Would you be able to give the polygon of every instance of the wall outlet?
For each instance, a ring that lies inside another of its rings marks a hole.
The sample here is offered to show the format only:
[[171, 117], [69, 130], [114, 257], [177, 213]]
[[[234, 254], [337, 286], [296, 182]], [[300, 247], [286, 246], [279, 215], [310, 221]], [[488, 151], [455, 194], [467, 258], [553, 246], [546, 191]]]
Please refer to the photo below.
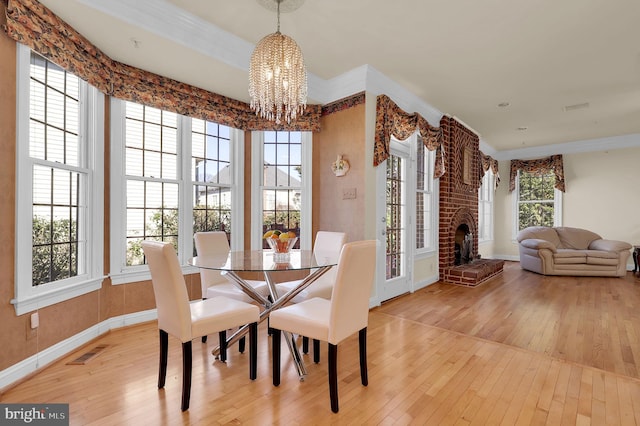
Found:
[[39, 316], [38, 312], [31, 314], [30, 321], [31, 330], [32, 329], [37, 329], [39, 326]]
[[355, 199], [357, 196], [357, 192], [356, 188], [343, 188], [342, 200], [343, 199]]

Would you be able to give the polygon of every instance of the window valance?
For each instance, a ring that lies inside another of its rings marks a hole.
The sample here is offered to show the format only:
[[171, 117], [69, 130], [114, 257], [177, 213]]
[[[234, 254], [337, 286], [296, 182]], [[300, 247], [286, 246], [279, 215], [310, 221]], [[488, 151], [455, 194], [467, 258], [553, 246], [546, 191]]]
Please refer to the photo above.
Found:
[[440, 128], [431, 126], [424, 118], [417, 113], [409, 114], [401, 109], [386, 95], [379, 95], [377, 98], [376, 113], [376, 123], [373, 164], [377, 166], [388, 158], [390, 154], [390, 145], [391, 135], [400, 140], [404, 140], [409, 137], [417, 130], [424, 146], [430, 151], [437, 150], [434, 178], [439, 178], [445, 173], [444, 150], [441, 143], [442, 133]]
[[494, 159], [491, 156], [483, 154], [480, 150], [479, 153], [481, 166], [480, 171], [480, 182], [488, 170], [491, 170], [496, 177], [495, 182], [495, 188], [497, 188], [500, 181], [499, 170], [499, 166], [498, 161]]
[[515, 181], [519, 169], [530, 173], [548, 173], [553, 172], [555, 176], [555, 183], [554, 187], [560, 191], [565, 192], [565, 180], [563, 168], [563, 155], [555, 155], [546, 158], [531, 160], [511, 160], [510, 169], [510, 176], [509, 191], [513, 191], [515, 188]]
[[88, 40], [47, 8], [35, 0], [9, 0], [6, 15], [5, 31], [12, 39], [27, 46], [68, 71], [83, 79], [107, 95], [184, 115], [208, 120], [243, 130], [283, 130], [320, 131], [321, 105], [308, 105], [305, 114], [289, 125], [279, 125], [261, 118], [252, 111], [248, 104], [115, 61], [102, 52]]

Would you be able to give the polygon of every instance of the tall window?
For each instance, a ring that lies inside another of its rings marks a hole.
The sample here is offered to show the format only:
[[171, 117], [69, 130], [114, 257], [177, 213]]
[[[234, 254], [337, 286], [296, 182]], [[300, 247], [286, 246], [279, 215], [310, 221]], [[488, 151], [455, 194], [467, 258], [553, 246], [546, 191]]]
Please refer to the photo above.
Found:
[[98, 160], [103, 144], [100, 100], [102, 96], [80, 79], [21, 45], [18, 52], [18, 201], [16, 255], [18, 262], [15, 304], [19, 313], [57, 302], [99, 288], [102, 278], [102, 224], [99, 220], [102, 206], [102, 165]]
[[478, 194], [478, 218], [479, 224], [478, 237], [478, 241], [489, 241], [493, 239], [493, 204], [495, 188], [495, 175], [490, 168], [483, 177], [481, 185]]
[[231, 215], [232, 207], [231, 190], [233, 181], [231, 153], [230, 128], [219, 124], [196, 119], [192, 119], [192, 144], [191, 169], [194, 199], [193, 212], [193, 232], [206, 231], [224, 231], [231, 234]]
[[538, 172], [533, 173], [519, 170], [516, 183], [517, 196], [516, 221], [517, 228], [516, 232], [530, 226], [560, 226], [561, 214], [561, 191], [554, 189], [555, 179], [554, 171], [538, 173]]
[[252, 240], [254, 247], [267, 248], [266, 241], [257, 242], [267, 230], [294, 231], [300, 238], [295, 247], [310, 248], [311, 206], [310, 194], [311, 176], [311, 136], [308, 132], [267, 131], [263, 132], [254, 132], [252, 137], [260, 142], [252, 144], [254, 148], [253, 156], [254, 160], [252, 178], [256, 184], [251, 186], [260, 190], [254, 192], [252, 203], [262, 207], [254, 210], [252, 221], [254, 225]]
[[125, 109], [125, 126], [126, 130], [125, 147], [126, 205], [125, 215], [126, 219], [126, 266], [142, 265], [144, 261], [141, 244], [146, 239], [171, 242], [178, 251], [178, 215], [179, 193], [177, 140], [177, 114], [167, 112], [133, 103], [127, 101]]
[[[148, 271], [141, 245], [143, 240], [167, 241], [174, 245], [183, 264], [194, 255], [193, 234], [199, 231], [223, 230], [228, 234], [234, 248], [242, 241], [233, 239], [234, 230], [231, 216], [239, 225], [243, 223], [242, 211], [233, 205], [237, 198], [235, 194], [242, 185], [234, 163], [234, 158], [242, 158], [241, 131], [203, 120], [184, 117], [174, 113], [134, 103], [112, 100], [112, 257], [112, 279], [115, 284], [146, 279]], [[243, 238], [240, 231], [238, 237]]]
[[435, 250], [435, 203], [437, 199], [436, 186], [434, 179], [435, 151], [429, 151], [419, 140], [415, 143], [416, 149], [416, 203], [415, 207], [416, 213], [416, 223], [415, 227], [416, 243], [416, 252]]

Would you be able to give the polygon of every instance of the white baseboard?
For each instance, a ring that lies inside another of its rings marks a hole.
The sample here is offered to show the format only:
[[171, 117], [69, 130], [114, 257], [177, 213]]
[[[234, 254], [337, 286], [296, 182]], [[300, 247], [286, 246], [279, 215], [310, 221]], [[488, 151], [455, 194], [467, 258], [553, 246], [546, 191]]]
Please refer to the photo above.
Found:
[[110, 318], [33, 355], [26, 359], [5, 369], [0, 372], [0, 390], [4, 389], [17, 381], [26, 377], [47, 365], [65, 356], [90, 341], [112, 330], [139, 323], [155, 320], [157, 317], [156, 309], [154, 309]]

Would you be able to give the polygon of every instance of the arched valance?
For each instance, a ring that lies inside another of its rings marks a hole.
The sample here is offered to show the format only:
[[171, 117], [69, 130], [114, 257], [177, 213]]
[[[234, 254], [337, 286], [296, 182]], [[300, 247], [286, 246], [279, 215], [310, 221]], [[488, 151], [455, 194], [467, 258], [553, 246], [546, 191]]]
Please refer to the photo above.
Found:
[[5, 31], [12, 39], [29, 47], [66, 70], [81, 78], [107, 95], [184, 115], [208, 120], [243, 130], [285, 130], [320, 131], [321, 105], [308, 105], [304, 114], [290, 124], [277, 125], [258, 116], [250, 108], [248, 104], [115, 61], [102, 52], [88, 40], [47, 8], [35, 0], [9, 0], [6, 15]]
[[546, 173], [553, 172], [555, 176], [555, 183], [554, 187], [560, 191], [565, 192], [565, 180], [563, 168], [563, 155], [555, 155], [546, 158], [531, 160], [511, 160], [510, 169], [510, 178], [509, 191], [513, 191], [515, 188], [515, 182], [517, 175], [519, 169], [530, 173]]
[[444, 156], [444, 150], [441, 144], [442, 133], [440, 128], [431, 126], [424, 118], [417, 113], [409, 114], [402, 110], [387, 95], [379, 95], [377, 98], [376, 113], [376, 124], [373, 165], [377, 166], [388, 158], [390, 154], [390, 145], [391, 135], [400, 140], [408, 139], [417, 129], [424, 145], [429, 151], [437, 150], [436, 163], [434, 177], [438, 178], [443, 175], [445, 171]]

